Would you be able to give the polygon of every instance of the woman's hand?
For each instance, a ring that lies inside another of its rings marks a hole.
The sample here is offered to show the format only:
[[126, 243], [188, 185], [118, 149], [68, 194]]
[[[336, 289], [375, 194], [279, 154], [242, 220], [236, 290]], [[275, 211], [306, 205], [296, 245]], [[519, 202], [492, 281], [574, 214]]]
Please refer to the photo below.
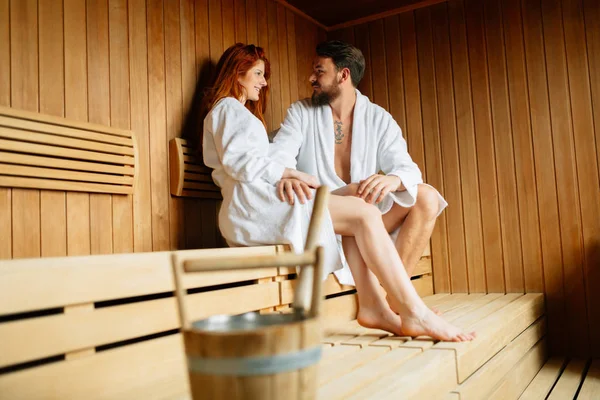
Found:
[[286, 168], [286, 169], [282, 178], [277, 185], [278, 196], [281, 201], [287, 201], [290, 205], [294, 205], [294, 193], [297, 197], [302, 205], [308, 200], [312, 199], [312, 193], [311, 188], [318, 188], [320, 185], [316, 177], [297, 170]]

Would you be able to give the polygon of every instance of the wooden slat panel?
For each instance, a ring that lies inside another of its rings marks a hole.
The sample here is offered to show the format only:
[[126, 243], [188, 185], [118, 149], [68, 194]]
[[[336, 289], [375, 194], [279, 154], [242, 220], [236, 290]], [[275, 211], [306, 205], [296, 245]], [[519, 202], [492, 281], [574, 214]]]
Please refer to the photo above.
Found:
[[246, 14], [247, 36], [247, 44], [257, 44], [258, 32], [257, 26], [256, 7], [256, 0], [246, 0]]
[[250, 44], [247, 40], [246, 17], [246, 0], [234, 0], [235, 26], [235, 42], [238, 43], [238, 42]]
[[565, 358], [550, 358], [528, 386], [519, 399], [522, 400], [545, 400], [556, 382], [562, 371], [565, 364]]
[[[427, 182], [439, 190], [442, 194], [445, 194], [442, 165], [442, 158], [439, 131], [439, 124], [438, 103], [436, 91], [436, 82], [430, 13], [428, 9], [416, 11], [416, 31], [419, 38], [417, 45], [419, 64], [419, 81], [421, 85], [423, 129], [423, 136], [425, 144], [425, 155], [427, 174]], [[432, 235], [432, 257], [435, 270], [449, 271], [449, 261], [446, 214], [444, 213], [438, 219]], [[439, 292], [451, 292], [451, 281], [445, 280], [450, 278], [447, 273], [436, 275], [435, 290]]]
[[582, 265], [583, 263], [581, 214], [573, 137], [572, 121], [565, 49], [564, 34], [560, 2], [556, 0], [549, 0], [542, 3], [544, 40], [547, 58], [546, 62], [553, 141], [555, 153], [556, 181], [558, 192], [558, 199], [562, 248], [565, 296], [565, 305], [570, 311], [567, 316], [566, 328], [571, 336], [579, 339], [570, 342], [570, 352], [574, 355], [583, 356], [589, 353], [589, 335], [580, 333], [587, 331], [586, 307]]
[[277, 10], [278, 4], [273, 1], [268, 0], [266, 3], [266, 11], [267, 9], [266, 19], [261, 23], [265, 23], [268, 31], [268, 54], [271, 65], [270, 93], [271, 105], [271, 124], [268, 131], [278, 129], [284, 117], [282, 109], [283, 93], [283, 66], [280, 60], [280, 53], [278, 43], [279, 36], [284, 33], [278, 31], [277, 16]]
[[[287, 40], [287, 47], [289, 68], [290, 100], [292, 103], [300, 99], [298, 89], [297, 82], [298, 78], [297, 63], [296, 34], [295, 23], [295, 17], [294, 13], [286, 9]], [[302, 40], [302, 37], [297, 39]]]
[[[72, 121], [65, 119], [56, 119], [50, 123], [45, 121], [48, 117], [43, 114], [33, 114], [26, 119], [22, 119], [21, 110], [7, 109], [0, 118], [0, 125], [7, 127], [29, 131], [45, 133], [60, 136], [83, 139], [102, 143], [117, 144], [122, 146], [133, 147], [133, 142], [131, 138], [131, 133], [123, 130], [122, 134], [128, 136], [117, 136], [111, 133], [110, 129], [104, 132], [94, 124], [78, 124], [79, 128], [72, 128], [68, 126]], [[127, 154], [134, 155], [130, 150]], [[117, 154], [126, 154], [119, 151]]]
[[462, 344], [440, 342], [434, 347], [445, 349], [455, 349], [457, 353], [457, 362], [459, 382], [463, 382], [472, 373], [527, 327], [543, 314], [543, 294], [526, 294], [503, 308], [478, 322], [469, 328], [477, 332], [481, 339]]
[[385, 55], [386, 63], [389, 104], [388, 110], [404, 132], [405, 140], [406, 138], [406, 122], [405, 111], [404, 88], [404, 81], [402, 71], [402, 54], [399, 25], [397, 16], [393, 16], [384, 19], [385, 41]]
[[324, 366], [319, 369], [318, 380], [318, 384], [322, 386], [336, 378], [341, 377], [346, 374], [366, 363], [382, 356], [390, 350], [384, 347], [367, 347], [336, 360], [335, 365]]
[[188, 173], [184, 173], [184, 180], [189, 181], [208, 182], [212, 183], [213, 182], [212, 178], [210, 174], [206, 174]]
[[439, 121], [439, 132], [443, 161], [443, 192], [449, 204], [456, 205], [453, 207], [449, 207], [445, 213], [447, 221], [448, 251], [451, 280], [451, 287], [453, 292], [468, 292], [467, 265], [465, 242], [463, 204], [461, 189], [461, 173], [459, 159], [456, 126], [455, 122], [456, 112], [454, 105], [454, 93], [450, 44], [448, 35], [449, 29], [447, 14], [447, 3], [442, 3], [431, 8], [431, 21], [433, 32], [433, 48], [435, 56], [435, 83], [437, 90]]
[[485, 260], [487, 291], [492, 292], [505, 292], [501, 233], [499, 215], [499, 205], [496, 175], [496, 163], [491, 122], [491, 109], [489, 95], [488, 64], [485, 43], [483, 20], [483, 12], [481, 2], [468, 0], [465, 3], [465, 16], [467, 28], [467, 37], [469, 49], [469, 62], [471, 74], [474, 124], [476, 134], [477, 162], [480, 179], [481, 210], [483, 233], [483, 244]]
[[489, 399], [498, 400], [517, 400], [521, 394], [539, 371], [547, 358], [546, 341], [544, 338], [534, 346], [519, 362], [490, 396]]
[[[256, 15], [257, 37], [257, 44], [263, 48], [268, 57], [271, 62], [272, 74], [274, 73], [272, 61], [273, 57], [270, 46], [269, 40], [267, 0], [256, 0]], [[272, 90], [273, 82], [273, 78], [271, 78], [270, 96], [271, 100], [267, 104], [264, 116], [267, 127], [267, 132], [270, 132], [275, 129], [273, 119], [273, 109], [278, 104], [275, 96]]]
[[456, 121], [457, 127], [461, 186], [464, 217], [464, 228], [466, 247], [466, 263], [468, 275], [468, 289], [470, 293], [486, 292], [485, 269], [482, 228], [482, 220], [479, 190], [479, 177], [477, 167], [477, 153], [472, 104], [470, 72], [469, 63], [469, 52], [466, 33], [466, 24], [464, 12], [464, 0], [448, 2], [450, 37], [452, 52], [452, 71], [455, 87], [460, 89], [454, 91], [454, 99], [456, 107]]
[[290, 62], [288, 54], [288, 40], [286, 18], [286, 9], [282, 4], [277, 4], [277, 17], [278, 45], [279, 64], [281, 88], [281, 102], [279, 106], [281, 113], [281, 122], [283, 122], [288, 108], [292, 101], [296, 101], [296, 98], [292, 99], [290, 95], [291, 91], [290, 87], [291, 83]]
[[133, 178], [129, 176], [118, 176], [106, 174], [96, 174], [84, 172], [79, 172], [56, 169], [34, 167], [15, 165], [0, 163], [0, 168], [2, 168], [2, 175], [15, 176], [21, 176], [45, 178], [89, 182], [111, 183], [130, 186], [133, 184]]
[[[367, 23], [356, 27], [354, 30], [355, 34], [355, 41], [354, 45], [360, 49], [366, 59], [370, 60], [371, 58], [369, 29]], [[372, 84], [373, 64], [366, 64], [365, 70], [363, 78], [358, 87], [362, 94], [363, 94], [373, 100], [373, 86]]]
[[491, 117], [494, 134], [495, 154], [498, 159], [496, 174], [498, 181], [498, 195], [503, 199], [500, 203], [500, 218], [502, 235], [505, 283], [507, 292], [524, 292], [522, 252], [520, 237], [519, 216], [512, 133], [508, 95], [502, 21], [502, 16], [499, 1], [492, 0], [485, 3], [484, 10], [484, 18], [487, 48], [490, 93], [492, 113]]
[[[79, 399], [134, 398], [185, 398], [189, 396], [188, 382], [181, 336], [176, 334], [165, 337], [111, 350], [80, 359], [55, 363], [2, 376], [0, 380], [0, 392], [7, 394], [12, 398]], [[68, 375], [73, 379], [63, 379]]]
[[433, 278], [431, 274], [427, 274], [420, 277], [411, 281], [417, 292], [421, 297], [433, 295], [434, 293]]
[[[387, 54], [386, 43], [387, 38], [384, 33], [384, 20], [377, 20], [367, 25], [369, 29], [369, 45], [371, 53], [369, 66], [372, 70], [372, 82], [373, 90], [372, 101], [389, 111], [390, 107], [388, 93], [388, 76], [386, 61]], [[392, 75], [395, 74], [395, 71], [390, 71]]]
[[460, 399], [463, 400], [485, 398], [487, 393], [491, 391], [518, 362], [542, 337], [546, 331], [546, 324], [545, 319], [541, 319], [528, 328], [485, 364], [472, 375], [455, 390], [460, 394]]
[[4, 127], [0, 127], [0, 138], [36, 143], [46, 144], [59, 147], [63, 147], [76, 149], [80, 149], [102, 153], [134, 156], [133, 149], [126, 147], [107, 144], [103, 144], [85, 140], [66, 138], [54, 135], [42, 134]]
[[540, 227], [543, 263], [544, 269], [544, 284], [547, 295], [546, 301], [548, 321], [550, 330], [549, 341], [551, 353], [564, 354], [566, 324], [564, 322], [565, 316], [562, 265], [562, 251], [561, 246], [554, 155], [547, 84], [546, 63], [543, 42], [543, 36], [541, 4], [535, 1], [526, 1], [523, 8], [523, 21], [527, 67], [527, 78], [530, 98], [530, 112], [538, 118], [532, 118], [532, 123], [535, 169], [540, 211]]

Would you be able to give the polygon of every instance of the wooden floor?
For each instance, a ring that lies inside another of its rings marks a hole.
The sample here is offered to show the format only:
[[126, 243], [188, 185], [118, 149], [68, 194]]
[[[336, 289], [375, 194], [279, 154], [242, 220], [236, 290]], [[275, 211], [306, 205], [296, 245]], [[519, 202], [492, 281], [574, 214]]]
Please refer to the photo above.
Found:
[[328, 325], [323, 343], [324, 352], [318, 375], [319, 383], [318, 399], [505, 399], [518, 398], [540, 370], [547, 359], [545, 334], [546, 328], [543, 294], [438, 294], [425, 298], [425, 302], [443, 312], [445, 318], [463, 329], [477, 331], [477, 339], [468, 343], [435, 342], [428, 338], [392, 337], [385, 332], [360, 327], [356, 321], [336, 322]]
[[551, 358], [543, 367], [525, 390], [520, 399], [527, 400], [547, 399], [552, 400], [566, 399], [589, 400], [595, 400], [600, 399], [600, 360], [572, 360], [568, 361], [563, 358]]

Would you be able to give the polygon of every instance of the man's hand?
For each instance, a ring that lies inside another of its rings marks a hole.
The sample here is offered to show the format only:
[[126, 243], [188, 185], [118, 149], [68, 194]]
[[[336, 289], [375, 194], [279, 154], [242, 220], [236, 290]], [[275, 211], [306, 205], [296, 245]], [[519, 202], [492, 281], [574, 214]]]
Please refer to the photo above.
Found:
[[364, 199], [366, 203], [375, 204], [380, 203], [388, 193], [402, 189], [402, 182], [399, 177], [392, 175], [385, 175], [375, 174], [362, 181], [361, 180], [357, 192], [358, 197]]
[[294, 193], [302, 205], [308, 200], [312, 199], [312, 193], [311, 188], [315, 188], [319, 186], [316, 178], [310, 175], [302, 173], [302, 174], [306, 175], [303, 180], [296, 178], [285, 178], [279, 181], [277, 185], [278, 196], [281, 201], [286, 201], [291, 205], [295, 203]]

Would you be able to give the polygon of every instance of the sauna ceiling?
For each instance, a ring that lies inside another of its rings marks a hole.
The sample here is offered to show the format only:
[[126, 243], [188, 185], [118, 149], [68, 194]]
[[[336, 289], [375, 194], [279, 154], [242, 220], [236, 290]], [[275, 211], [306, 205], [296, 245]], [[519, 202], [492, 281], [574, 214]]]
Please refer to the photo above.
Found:
[[297, 8], [322, 24], [328, 27], [385, 12], [390, 10], [412, 5], [418, 3], [423, 3], [423, 0], [287, 0], [287, 3]]

